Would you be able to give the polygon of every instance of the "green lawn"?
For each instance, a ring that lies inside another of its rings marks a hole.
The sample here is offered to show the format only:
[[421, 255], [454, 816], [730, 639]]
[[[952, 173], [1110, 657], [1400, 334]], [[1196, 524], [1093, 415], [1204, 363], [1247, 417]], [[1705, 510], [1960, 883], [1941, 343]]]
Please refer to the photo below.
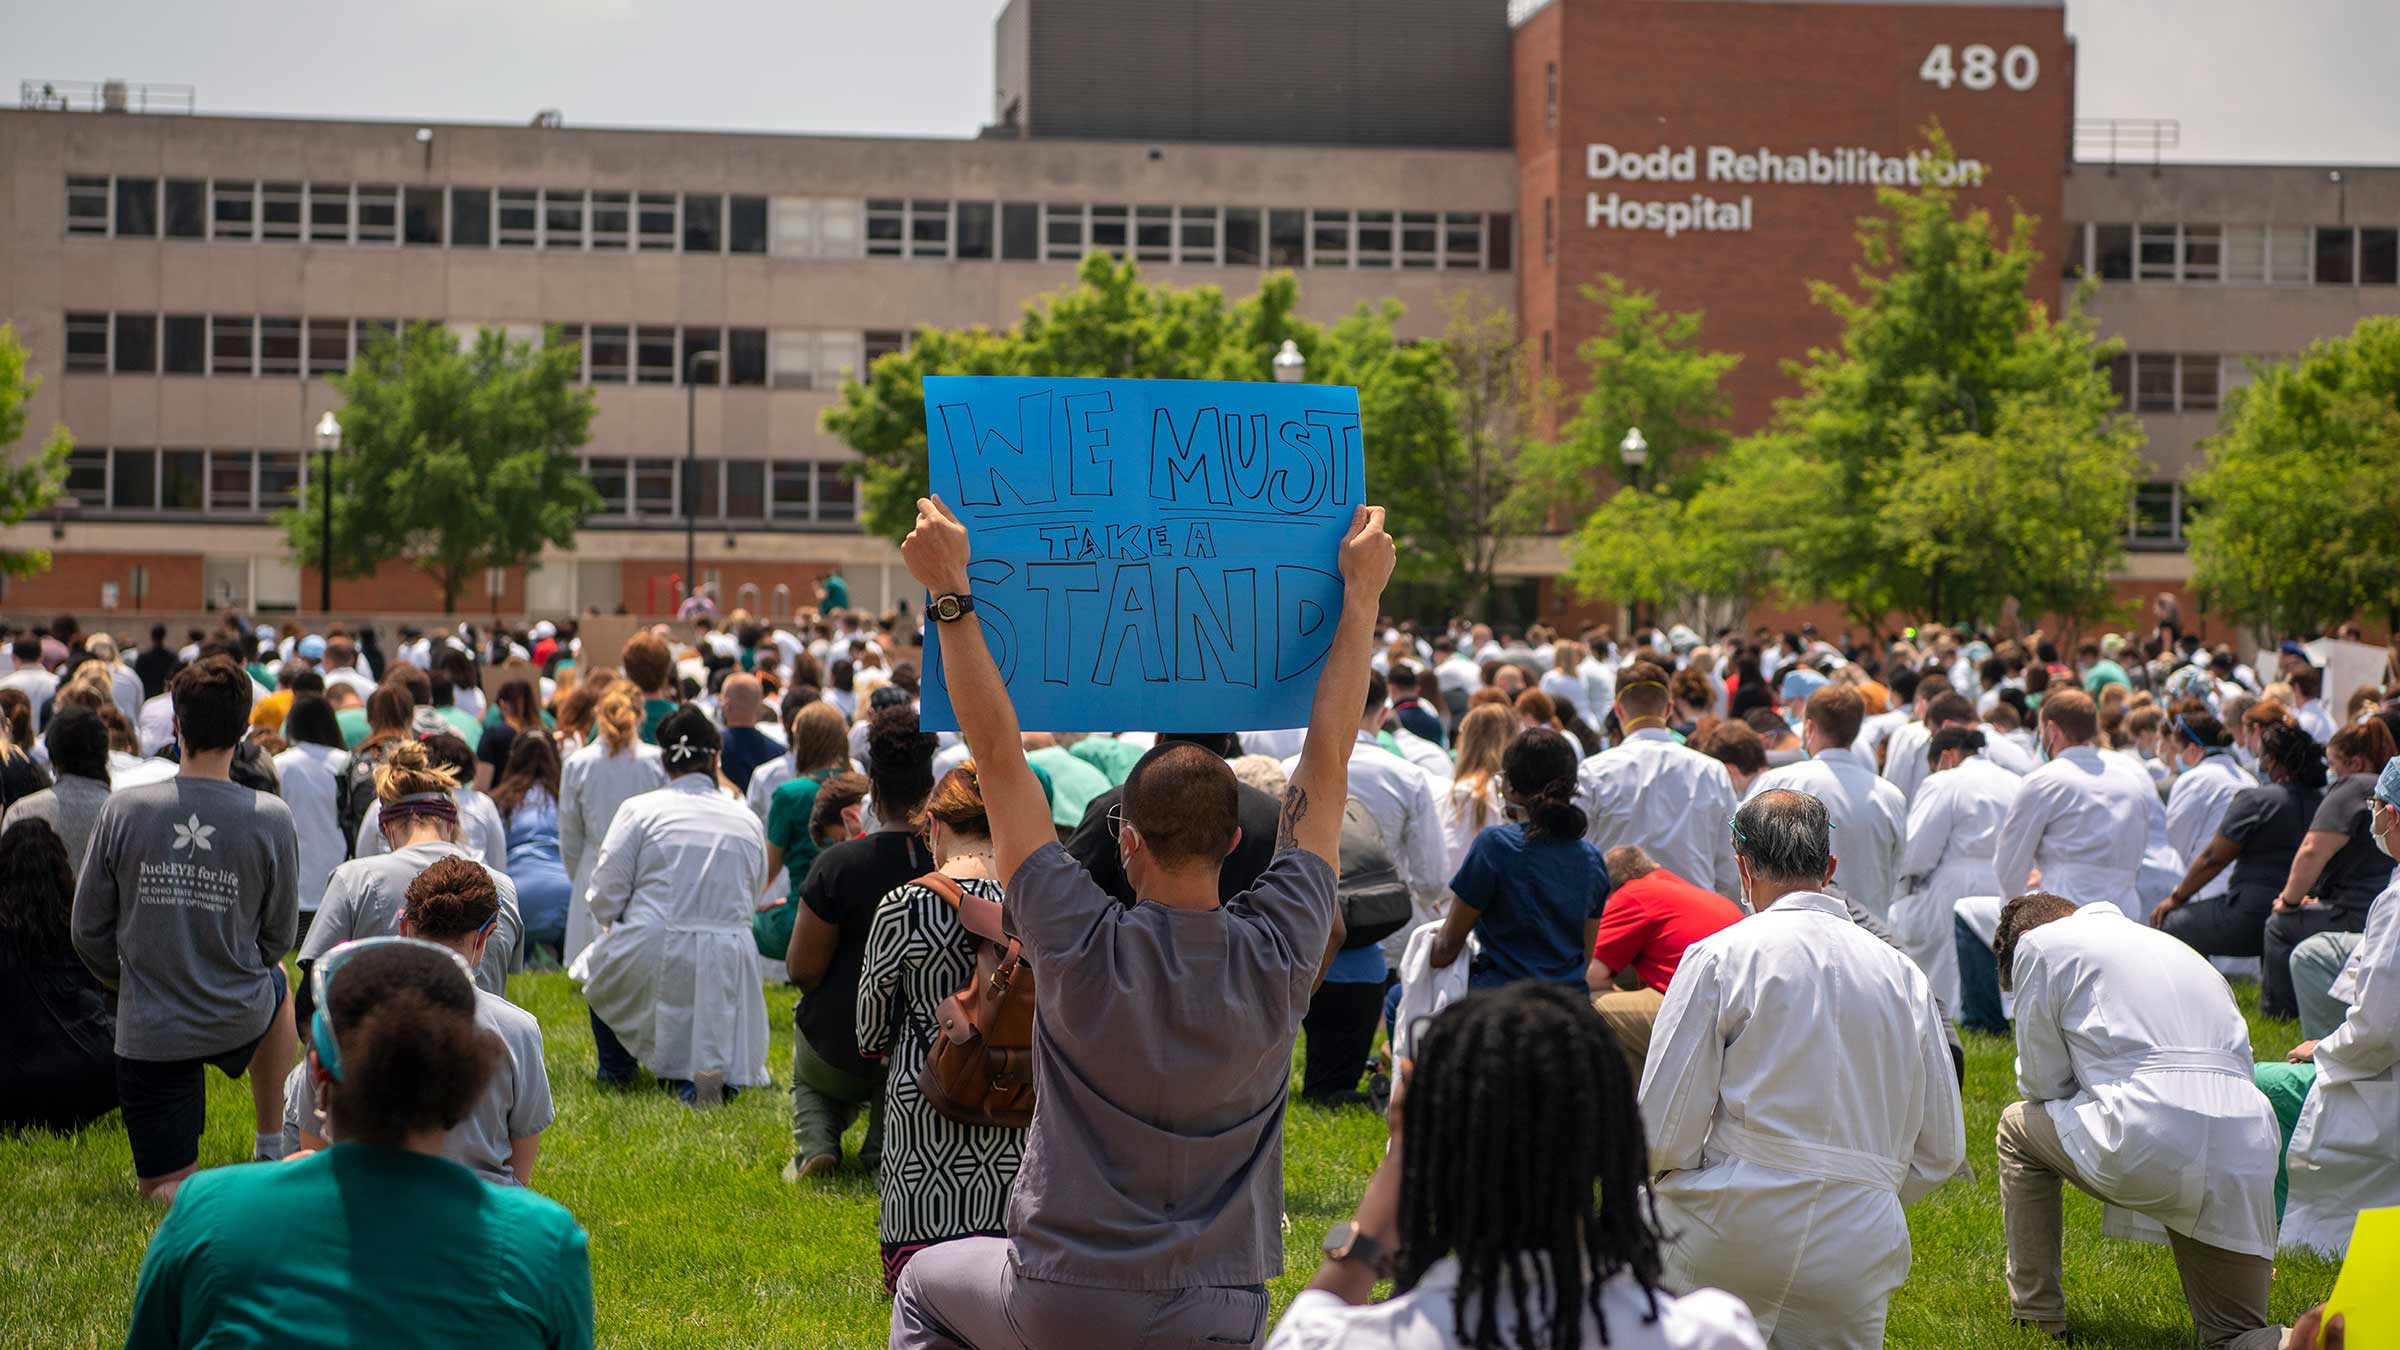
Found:
[[[563, 974], [517, 976], [510, 994], [543, 1019], [560, 1120], [545, 1136], [536, 1186], [572, 1209], [591, 1232], [600, 1342], [625, 1346], [882, 1346], [889, 1319], [878, 1276], [875, 1187], [852, 1169], [828, 1186], [788, 1187], [779, 1177], [789, 1149], [787, 1104], [780, 1090], [751, 1091], [717, 1114], [694, 1114], [660, 1093], [604, 1094], [591, 1085], [592, 1049], [582, 1001]], [[0, 1342], [32, 1346], [108, 1345], [120, 1341], [144, 1244], [158, 1216], [135, 1198], [124, 1134], [113, 1117], [81, 1135], [0, 1137], [10, 1220], [0, 1239]], [[1889, 1344], [1940, 1350], [2044, 1344], [2007, 1326], [1992, 1140], [1998, 1113], [2014, 1096], [2010, 1044], [1996, 1038], [1970, 1037], [1967, 1130], [1975, 1180], [1954, 1182], [1911, 1211], [1915, 1269], [1891, 1310]], [[2072, 1321], [2084, 1345], [2168, 1349], [2192, 1344], [2191, 1328], [2165, 1248], [2101, 1239], [2098, 1205], [2070, 1190], [2067, 1286]], [[1363, 1110], [1334, 1113], [1294, 1107], [1287, 1124], [1287, 1274], [1274, 1285], [1278, 1307], [1306, 1282], [1323, 1229], [1346, 1215], [1380, 1148], [1382, 1124]], [[247, 1088], [212, 1076], [204, 1165], [231, 1164], [251, 1151]], [[2289, 1258], [2279, 1261], [2273, 1311], [2284, 1322], [2328, 1294], [2336, 1271], [2329, 1261]], [[769, 990], [779, 1080], [788, 1070], [791, 991]], [[2277, 1056], [2298, 1038], [2295, 1024], [2253, 1020], [2253, 1045], [2261, 1056]]]

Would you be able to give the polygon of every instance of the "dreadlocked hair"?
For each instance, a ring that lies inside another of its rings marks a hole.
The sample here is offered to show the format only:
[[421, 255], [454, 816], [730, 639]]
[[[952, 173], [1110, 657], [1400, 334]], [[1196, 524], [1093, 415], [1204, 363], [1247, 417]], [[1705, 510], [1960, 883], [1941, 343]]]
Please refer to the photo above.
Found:
[[[1614, 1037], [1589, 1005], [1561, 987], [1526, 982], [1468, 998], [1431, 1018], [1417, 1031], [1402, 1117], [1402, 1174], [1395, 1290], [1406, 1293], [1444, 1256], [1455, 1256], [1460, 1268], [1454, 1327], [1459, 1344], [1479, 1350], [1575, 1350], [1587, 1310], [1606, 1345], [1611, 1343], [1600, 1293], [1619, 1272], [1631, 1275], [1647, 1296], [1649, 1322], [1657, 1320], [1661, 1243], [1647, 1185], [1648, 1148], [1631, 1072]], [[1498, 1310], [1505, 1295], [1514, 1307], [1515, 1333], [1503, 1341]], [[1514, 1140], [1514, 1147], [1495, 1157], [1488, 1144], [1495, 1139]]]

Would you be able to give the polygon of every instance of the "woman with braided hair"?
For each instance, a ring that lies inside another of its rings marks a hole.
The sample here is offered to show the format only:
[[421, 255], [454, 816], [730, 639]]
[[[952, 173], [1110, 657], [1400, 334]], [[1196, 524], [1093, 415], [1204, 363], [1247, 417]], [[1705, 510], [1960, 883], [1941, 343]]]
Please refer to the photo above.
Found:
[[[494, 1184], [528, 1186], [539, 1148], [539, 1136], [556, 1115], [546, 1075], [543, 1037], [538, 1019], [495, 993], [477, 988], [473, 1021], [503, 1049], [475, 1105], [443, 1137], [440, 1153]], [[501, 916], [501, 898], [488, 869], [462, 856], [436, 860], [407, 885], [398, 934], [434, 943], [457, 953], [471, 969], [478, 964]], [[316, 1098], [314, 1081], [302, 1064], [287, 1092], [287, 1159], [328, 1147], [335, 1131]]]
[[1471, 987], [1490, 988], [1520, 980], [1537, 980], [1581, 990], [1610, 883], [1601, 852], [1584, 838], [1587, 817], [1574, 801], [1580, 750], [1559, 731], [1535, 726], [1518, 733], [1504, 753], [1501, 766], [1509, 821], [1486, 828], [1476, 838], [1449, 885], [1455, 898], [1430, 956], [1434, 968], [1449, 968], [1464, 948], [1470, 932], [1479, 932], [1481, 949], [1470, 974]]
[[[1468, 997], [1419, 1027], [1389, 1108], [1390, 1144], [1352, 1219], [1326, 1235], [1325, 1260], [1268, 1342], [1268, 1350], [1564, 1350], [1591, 1345], [1643, 1350], [1760, 1350], [1764, 1343], [1740, 1300], [1711, 1288], [1674, 1299], [1659, 1289], [1664, 1256], [1647, 1189], [1648, 1149], [1630, 1068], [1606, 1025], [1569, 989], [1531, 982]], [[1371, 1305], [1373, 1286], [1390, 1277], [1395, 1297]]]

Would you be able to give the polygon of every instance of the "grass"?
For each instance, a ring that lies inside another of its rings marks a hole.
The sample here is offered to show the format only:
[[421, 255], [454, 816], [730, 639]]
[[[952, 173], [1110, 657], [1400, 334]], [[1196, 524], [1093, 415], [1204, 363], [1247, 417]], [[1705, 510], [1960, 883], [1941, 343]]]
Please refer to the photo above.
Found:
[[[605, 1094], [591, 1085], [592, 1047], [581, 998], [562, 974], [516, 977], [510, 994], [542, 1019], [559, 1120], [545, 1136], [536, 1187], [569, 1207], [590, 1231], [600, 1343], [613, 1346], [882, 1346], [889, 1322], [879, 1276], [875, 1185], [852, 1166], [827, 1185], [787, 1186], [779, 1177], [790, 1150], [787, 1101], [780, 1089], [750, 1091], [716, 1114], [694, 1114], [661, 1093]], [[121, 1344], [142, 1253], [159, 1216], [135, 1197], [125, 1134], [114, 1116], [79, 1134], [0, 1136], [10, 1220], [0, 1240], [0, 1342], [33, 1347]], [[1890, 1310], [1889, 1345], [1940, 1350], [2047, 1344], [2007, 1324], [1993, 1138], [1999, 1111], [2014, 1098], [2011, 1043], [1974, 1034], [1968, 1038], [1967, 1135], [1975, 1179], [1955, 1181], [1909, 1212], [1915, 1268]], [[2193, 1344], [2193, 1331], [2166, 1248], [2101, 1238], [2097, 1203], [2069, 1189], [2066, 1284], [2071, 1320], [2084, 1345], [2164, 1350]], [[1382, 1124], [1362, 1109], [1335, 1113], [1294, 1106], [1286, 1122], [1287, 1273], [1272, 1286], [1278, 1310], [1307, 1282], [1324, 1228], [1347, 1215], [1381, 1148]], [[203, 1165], [233, 1164], [251, 1151], [248, 1089], [212, 1075]], [[2272, 1313], [2286, 1323], [2331, 1291], [2333, 1262], [2285, 1256], [2278, 1261]], [[2257, 1019], [2254, 993], [2243, 995], [2258, 1055], [2275, 1058], [2299, 1038], [2296, 1024]], [[768, 990], [778, 1079], [788, 1074], [791, 990]]]

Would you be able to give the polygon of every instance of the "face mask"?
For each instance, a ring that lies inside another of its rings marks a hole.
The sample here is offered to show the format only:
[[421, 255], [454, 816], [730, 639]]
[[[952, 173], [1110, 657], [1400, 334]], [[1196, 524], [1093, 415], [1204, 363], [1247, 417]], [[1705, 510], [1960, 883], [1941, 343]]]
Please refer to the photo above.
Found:
[[[2400, 826], [2396, 826], [2394, 831], [2386, 832], [2373, 832], [2371, 821], [2371, 838], [2377, 849], [2387, 857], [2400, 861], [2400, 853], [2395, 852], [2396, 846], [2392, 834], [2400, 831]], [[2379, 809], [2375, 815], [2380, 816], [2383, 812]]]

